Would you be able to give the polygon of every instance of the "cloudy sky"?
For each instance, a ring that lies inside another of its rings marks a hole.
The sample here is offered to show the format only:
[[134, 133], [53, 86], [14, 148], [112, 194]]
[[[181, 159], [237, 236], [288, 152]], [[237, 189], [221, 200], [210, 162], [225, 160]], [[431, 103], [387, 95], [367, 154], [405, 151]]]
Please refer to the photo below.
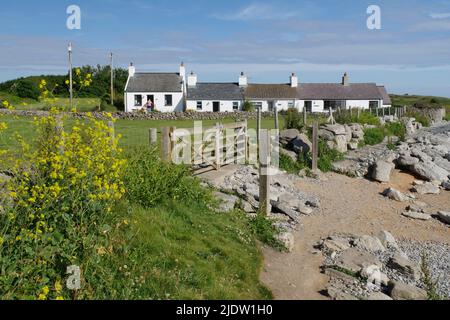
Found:
[[[194, 70], [199, 76], [199, 81], [236, 81], [240, 71], [245, 71], [253, 82], [287, 82], [290, 72], [297, 72], [301, 82], [338, 82], [344, 71], [349, 71], [351, 82], [375, 82], [386, 85], [389, 91], [395, 93], [411, 93], [450, 96], [450, 0], [310, 0], [245, 1], [229, 0], [55, 0], [41, 1], [24, 0], [3, 2], [0, 14], [0, 81], [31, 74], [64, 73], [67, 69], [66, 45], [71, 40], [74, 44], [74, 61], [76, 65], [91, 64], [107, 64], [109, 51], [115, 52], [118, 65], [126, 67], [132, 60], [139, 71], [177, 71], [180, 61], [184, 61], [189, 71]], [[67, 7], [74, 4], [81, 8], [81, 30], [67, 30]], [[368, 30], [366, 21], [369, 16], [366, 11], [369, 5], [378, 5], [381, 9], [381, 30]]]

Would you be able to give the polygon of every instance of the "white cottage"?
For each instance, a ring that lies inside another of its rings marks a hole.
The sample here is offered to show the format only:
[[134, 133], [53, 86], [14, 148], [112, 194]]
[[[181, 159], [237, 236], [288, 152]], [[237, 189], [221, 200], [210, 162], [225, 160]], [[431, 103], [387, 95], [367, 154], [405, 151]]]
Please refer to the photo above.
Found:
[[185, 84], [185, 66], [181, 64], [179, 73], [137, 73], [132, 63], [129, 68], [129, 76], [126, 85], [124, 94], [125, 106], [125, 112], [131, 112], [141, 110], [149, 100], [153, 103], [155, 110], [162, 112], [180, 112], [184, 110]]

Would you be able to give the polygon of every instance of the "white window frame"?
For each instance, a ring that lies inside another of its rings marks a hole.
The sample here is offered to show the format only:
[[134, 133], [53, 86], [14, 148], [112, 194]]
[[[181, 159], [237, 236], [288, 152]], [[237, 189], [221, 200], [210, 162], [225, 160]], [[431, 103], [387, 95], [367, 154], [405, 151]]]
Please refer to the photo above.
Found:
[[198, 111], [202, 111], [203, 109], [203, 101], [197, 101], [196, 104], [196, 110]]
[[[142, 95], [136, 95], [135, 93], [134, 98], [134, 106], [136, 107], [140, 107], [144, 104], [142, 104], [143, 102]], [[140, 105], [138, 102], [138, 96], [140, 99]]]
[[238, 101], [234, 101], [233, 103], [232, 101], [232, 105], [233, 111], [239, 111], [239, 103]]
[[[165, 94], [164, 97], [164, 104], [166, 107], [170, 107], [173, 106], [173, 95], [169, 94]], [[170, 97], [170, 104], [168, 103], [168, 99], [166, 98]]]

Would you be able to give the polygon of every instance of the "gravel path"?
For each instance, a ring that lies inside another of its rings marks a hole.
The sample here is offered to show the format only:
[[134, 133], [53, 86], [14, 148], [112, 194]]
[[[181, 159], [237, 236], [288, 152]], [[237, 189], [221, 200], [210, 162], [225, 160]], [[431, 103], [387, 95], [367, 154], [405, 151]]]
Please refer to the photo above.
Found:
[[[321, 293], [325, 288], [329, 278], [320, 272], [320, 267], [323, 262], [323, 256], [314, 250], [314, 246], [320, 239], [336, 233], [344, 233], [364, 235], [376, 235], [383, 230], [391, 232], [397, 240], [412, 243], [419, 242], [424, 243], [433, 242], [450, 245], [450, 231], [448, 226], [434, 219], [425, 222], [414, 220], [401, 216], [407, 204], [389, 200], [379, 194], [388, 187], [393, 187], [403, 192], [407, 192], [415, 178], [411, 175], [395, 170], [390, 184], [381, 184], [362, 179], [355, 179], [332, 173], [326, 175], [327, 181], [320, 181], [309, 179], [303, 179], [298, 184], [299, 190], [318, 196], [321, 201], [321, 207], [316, 214], [301, 219], [302, 226], [294, 233], [295, 239], [295, 250], [290, 254], [279, 253], [269, 248], [264, 248], [265, 262], [261, 278], [264, 283], [272, 290], [277, 299], [327, 299]], [[430, 210], [434, 212], [450, 209], [450, 199], [449, 192], [443, 192], [439, 195], [420, 196], [419, 199], [431, 205]], [[421, 252], [421, 246], [412, 246], [414, 249], [405, 248], [406, 253], [414, 260], [414, 250]], [[443, 270], [441, 274], [449, 273], [447, 269], [437, 266], [436, 270]], [[441, 249], [437, 248], [433, 249], [439, 253]]]

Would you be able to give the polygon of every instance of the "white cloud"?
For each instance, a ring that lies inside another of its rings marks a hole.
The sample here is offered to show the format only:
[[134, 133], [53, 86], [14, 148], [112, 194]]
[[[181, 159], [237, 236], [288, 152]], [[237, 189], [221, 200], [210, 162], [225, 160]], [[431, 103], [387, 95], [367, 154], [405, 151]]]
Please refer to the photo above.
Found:
[[245, 7], [234, 13], [224, 14], [216, 14], [210, 15], [216, 19], [225, 20], [239, 20], [243, 21], [258, 20], [280, 20], [284, 19], [293, 18], [299, 14], [296, 12], [287, 10], [283, 11], [274, 7], [264, 4], [252, 4], [252, 5]]
[[450, 12], [448, 13], [434, 13], [430, 14], [430, 17], [433, 19], [445, 19], [450, 18]]

